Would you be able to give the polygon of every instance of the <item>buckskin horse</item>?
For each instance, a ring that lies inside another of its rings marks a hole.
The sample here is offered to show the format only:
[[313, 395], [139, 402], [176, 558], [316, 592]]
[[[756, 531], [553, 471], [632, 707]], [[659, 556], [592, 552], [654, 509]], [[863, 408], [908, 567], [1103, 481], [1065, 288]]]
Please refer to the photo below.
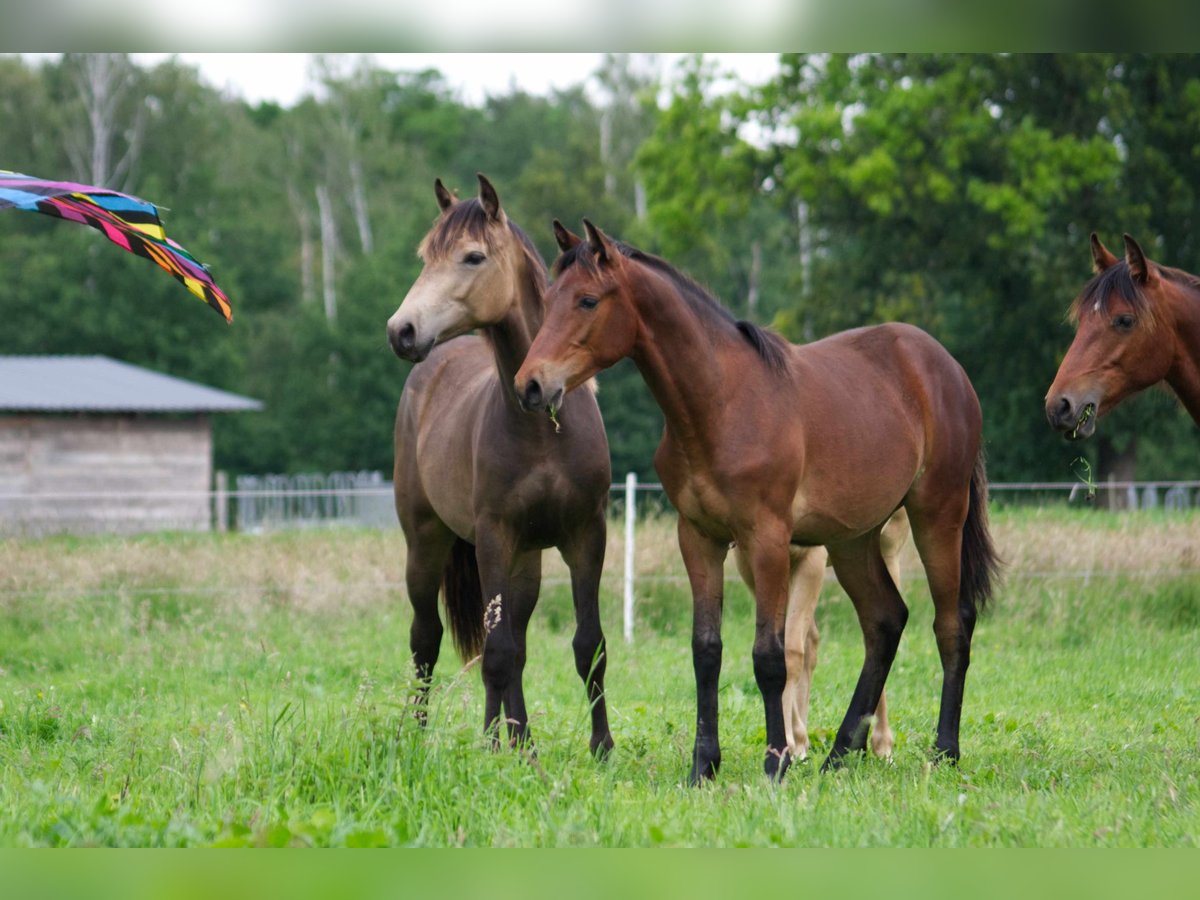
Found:
[[961, 707], [976, 615], [991, 594], [997, 563], [988, 528], [979, 400], [962, 368], [940, 344], [920, 329], [899, 323], [860, 328], [800, 346], [730, 315], [710, 295], [664, 260], [610, 239], [585, 219], [586, 240], [576, 239], [556, 224], [560, 245], [569, 245], [556, 262], [545, 321], [515, 379], [516, 392], [528, 409], [556, 409], [597, 372], [628, 356], [633, 359], [664, 413], [665, 430], [654, 460], [667, 494], [678, 511], [678, 540], [695, 602], [692, 647], [697, 690], [697, 727], [690, 781], [714, 778], [720, 763], [717, 692], [722, 653], [723, 561], [735, 541], [752, 574], [756, 611], [753, 668], [764, 702], [767, 744], [764, 768], [769, 777], [781, 777], [789, 764], [781, 697], [786, 677], [784, 634], [791, 547], [825, 546], [839, 580], [854, 604], [864, 635], [865, 659], [853, 695], [823, 768], [836, 766], [850, 750], [862, 750], [907, 618], [906, 608], [881, 554], [881, 529], [897, 509], [905, 508], [934, 603], [934, 630], [944, 672], [935, 748], [938, 758], [958, 760]]
[[1070, 314], [1078, 329], [1045, 399], [1045, 412], [1052, 427], [1074, 440], [1092, 436], [1098, 419], [1130, 395], [1162, 381], [1172, 388], [1194, 420], [1200, 425], [1200, 279], [1180, 269], [1164, 267], [1148, 259], [1137, 242], [1125, 233], [1125, 259], [1117, 259], [1093, 232], [1091, 242], [1094, 275], [1071, 305]]
[[437, 180], [434, 190], [442, 212], [419, 247], [425, 267], [386, 326], [389, 341], [397, 356], [419, 363], [407, 378], [395, 418], [395, 505], [408, 547], [406, 583], [413, 610], [411, 649], [421, 687], [417, 699], [424, 705], [443, 633], [437, 607], [440, 583], [452, 635], [464, 661], [482, 654], [482, 677], [485, 687], [485, 726], [498, 744], [502, 705], [510, 743], [524, 746], [530, 735], [521, 679], [526, 661], [526, 629], [540, 592], [542, 550], [556, 546], [569, 567], [576, 623], [572, 649], [591, 709], [590, 751], [601, 756], [613, 748], [604, 698], [605, 642], [599, 615], [599, 584], [606, 546], [606, 512], [611, 476], [606, 434], [593, 390], [578, 391], [557, 410], [557, 423], [522, 412], [512, 381], [542, 320], [546, 267], [527, 235], [506, 216], [491, 182], [479, 175], [479, 197], [460, 202]]

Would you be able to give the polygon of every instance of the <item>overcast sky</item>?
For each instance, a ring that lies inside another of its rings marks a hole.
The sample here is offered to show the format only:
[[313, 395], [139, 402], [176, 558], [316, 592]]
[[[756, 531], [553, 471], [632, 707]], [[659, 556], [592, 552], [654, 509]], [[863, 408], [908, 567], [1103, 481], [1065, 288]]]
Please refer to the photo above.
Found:
[[[488, 94], [505, 94], [513, 84], [531, 93], [544, 94], [553, 88], [566, 88], [586, 80], [599, 67], [603, 53], [381, 53], [369, 56], [379, 66], [395, 70], [440, 69], [466, 102], [480, 104]], [[269, 99], [286, 106], [295, 103], [308, 89], [312, 55], [304, 53], [257, 54], [251, 53], [179, 53], [174, 56], [199, 68], [202, 78], [214, 87], [238, 94], [251, 103]], [[778, 55], [773, 53], [712, 53], [719, 68], [748, 83], [762, 83], [776, 71]], [[668, 79], [682, 54], [661, 54], [658, 59], [661, 75]], [[133, 55], [139, 63], [153, 64], [170, 54], [138, 53]]]

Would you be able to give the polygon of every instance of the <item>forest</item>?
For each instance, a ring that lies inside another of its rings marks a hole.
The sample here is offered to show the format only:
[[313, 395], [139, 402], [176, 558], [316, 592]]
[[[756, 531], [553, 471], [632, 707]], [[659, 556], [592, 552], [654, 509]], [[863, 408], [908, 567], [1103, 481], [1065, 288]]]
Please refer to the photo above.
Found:
[[[700, 281], [732, 311], [802, 342], [864, 324], [904, 320], [932, 332], [966, 368], [981, 399], [991, 480], [1072, 480], [1072, 462], [1083, 452], [1099, 475], [1148, 479], [1195, 478], [1195, 426], [1166, 391], [1152, 391], [1114, 412], [1088, 446], [1066, 444], [1045, 422], [1042, 399], [1073, 333], [1067, 306], [1090, 277], [1089, 232], [1116, 248], [1127, 231], [1159, 262], [1199, 271], [1200, 57], [1170, 55], [780, 55], [774, 77], [759, 85], [730, 81], [701, 55], [688, 57], [665, 78], [642, 56], [610, 53], [589, 82], [542, 97], [499, 84], [481, 105], [465, 102], [437, 70], [397, 71], [334, 57], [318, 58], [314, 90], [296, 105], [251, 104], [202, 83], [196, 70], [176, 60], [143, 69], [122, 54], [67, 54], [45, 62], [0, 55], [0, 168], [53, 179], [79, 180], [135, 194], [159, 205], [168, 232], [205, 263], [234, 304], [230, 327], [170, 279], [86, 229], [15, 211], [0, 214], [0, 354], [101, 354], [261, 399], [265, 410], [215, 420], [215, 467], [234, 473], [391, 469], [393, 413], [410, 366], [391, 355], [383, 327], [421, 268], [415, 248], [437, 214], [433, 180], [470, 195], [478, 171], [492, 179], [507, 211], [552, 261], [554, 217], [576, 229], [585, 215], [611, 235], [664, 257]], [[650, 478], [662, 419], [636, 371], [627, 361], [600, 376], [600, 395], [615, 471]]]

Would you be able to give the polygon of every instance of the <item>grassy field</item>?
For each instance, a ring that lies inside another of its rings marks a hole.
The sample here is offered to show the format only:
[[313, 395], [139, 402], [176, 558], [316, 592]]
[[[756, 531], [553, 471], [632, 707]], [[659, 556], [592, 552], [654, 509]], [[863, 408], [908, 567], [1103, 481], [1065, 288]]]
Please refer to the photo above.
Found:
[[[620, 527], [612, 528], [603, 620], [610, 639], [609, 702], [617, 750], [601, 765], [586, 754], [588, 715], [570, 651], [572, 616], [560, 561], [547, 558], [548, 582], [532, 626], [526, 691], [539, 758], [486, 750], [481, 736], [482, 692], [477, 668], [462, 669], [446, 641], [425, 731], [409, 716], [408, 604], [399, 585], [405, 550], [399, 532], [326, 531], [255, 536], [168, 535], [139, 538], [7, 540], [0, 544], [0, 846], [26, 845], [943, 846], [1196, 846], [1200, 837], [1200, 516], [1059, 510], [996, 511], [992, 526], [1007, 567], [1005, 583], [977, 634], [963, 720], [961, 767], [928, 765], [940, 683], [927, 591], [912, 555], [905, 560], [905, 591], [912, 614], [888, 687], [897, 748], [892, 762], [865, 758], [824, 777], [813, 762], [795, 766], [777, 787], [762, 777], [763, 715], [751, 668], [752, 603], [739, 583], [728, 588], [721, 695], [723, 768], [714, 786], [685, 788], [695, 707], [689, 645], [690, 605], [670, 521], [649, 521], [640, 529], [638, 622], [634, 644], [620, 642]], [[818, 762], [839, 722], [861, 663], [861, 641], [850, 603], [830, 582], [821, 606], [822, 658], [814, 681], [812, 721]]]

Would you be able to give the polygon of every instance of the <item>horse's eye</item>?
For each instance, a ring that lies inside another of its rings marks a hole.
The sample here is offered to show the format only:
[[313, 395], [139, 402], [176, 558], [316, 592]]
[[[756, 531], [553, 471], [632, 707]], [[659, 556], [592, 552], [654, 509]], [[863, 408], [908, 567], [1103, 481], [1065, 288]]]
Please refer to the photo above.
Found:
[[1115, 316], [1111, 323], [1115, 329], [1124, 333], [1131, 331], [1136, 322], [1136, 318], [1132, 315], [1126, 314]]
[[476, 266], [484, 262], [486, 258], [483, 253], [476, 251], [472, 251], [465, 256], [463, 260], [467, 265]]
[[579, 307], [585, 310], [592, 310], [596, 308], [599, 302], [597, 297], [590, 295], [583, 295], [578, 302]]

